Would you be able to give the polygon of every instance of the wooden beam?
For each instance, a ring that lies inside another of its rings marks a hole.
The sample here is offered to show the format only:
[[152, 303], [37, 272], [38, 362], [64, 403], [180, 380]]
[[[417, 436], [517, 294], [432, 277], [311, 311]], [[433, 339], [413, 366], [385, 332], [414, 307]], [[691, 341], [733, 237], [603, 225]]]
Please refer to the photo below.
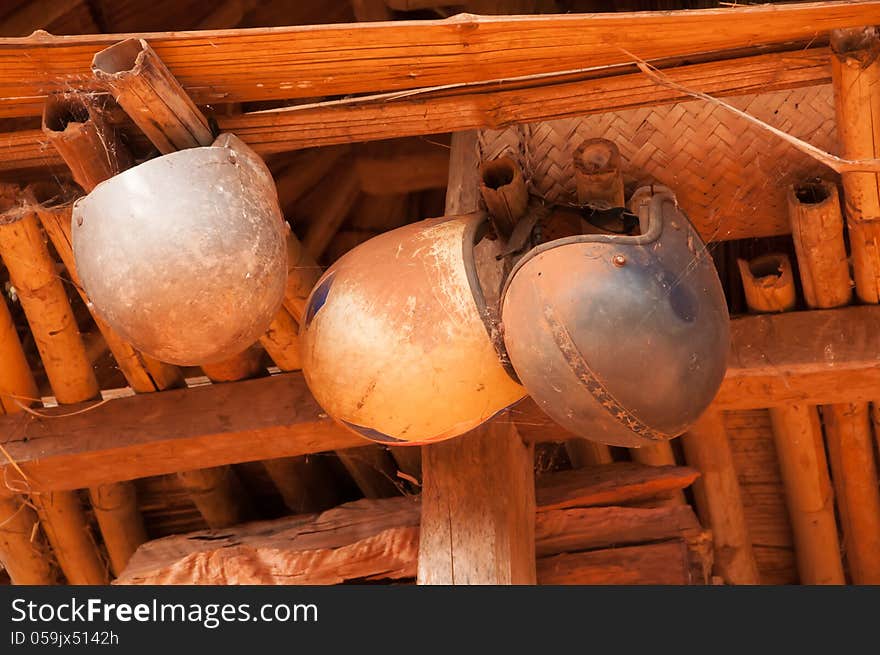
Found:
[[[40, 411], [54, 418], [29, 416], [0, 417], [0, 442], [23, 467], [38, 489], [64, 489], [175, 472], [183, 461], [198, 467], [307, 454], [366, 445], [366, 441], [329, 420], [311, 397], [301, 374], [291, 373], [259, 379], [115, 399], [96, 408], [90, 403]], [[732, 321], [733, 340], [728, 375], [715, 402], [718, 409], [760, 408], [794, 402], [814, 404], [845, 402], [849, 396], [866, 399], [875, 396], [880, 380], [880, 357], [872, 340], [880, 331], [880, 307], [859, 306], [831, 310], [744, 317]], [[510, 412], [530, 440], [564, 440], [571, 437], [526, 400]], [[15, 478], [15, 472], [3, 460], [0, 472]], [[88, 408], [87, 412], [69, 416], [56, 416]]]
[[[184, 466], [209, 467], [241, 462], [307, 454], [366, 445], [366, 440], [329, 420], [310, 395], [301, 374], [293, 373], [272, 377], [120, 398], [99, 406], [88, 402], [72, 410], [90, 408], [89, 412], [52, 418], [29, 416], [1, 417], [0, 441], [26, 473], [36, 489], [74, 489], [97, 484], [177, 472]], [[40, 410], [49, 415], [70, 414], [71, 406], [60, 410]], [[13, 469], [4, 461], [6, 472], [14, 479]]]
[[[659, 86], [642, 74], [628, 68], [624, 70], [604, 70], [573, 76], [542, 78], [528, 82], [495, 83], [393, 98], [353, 99], [334, 105], [304, 105], [290, 108], [216, 117], [221, 130], [234, 133], [261, 155], [335, 144], [441, 133], [453, 130], [502, 127], [513, 124], [599, 113], [693, 100], [679, 91]], [[669, 78], [689, 88], [718, 96], [737, 95], [830, 83], [830, 53], [826, 47], [803, 50], [730, 58], [696, 64], [674, 65], [663, 70]], [[0, 172], [61, 164], [54, 152], [46, 148], [39, 129], [0, 134], [4, 150]], [[279, 195], [284, 199], [283, 184], [279, 182]]]
[[843, 402], [869, 401], [876, 397], [880, 382], [880, 355], [873, 344], [880, 329], [880, 310], [871, 306], [858, 306], [830, 310], [741, 317], [731, 321], [731, 346], [727, 375], [714, 401], [715, 408], [726, 410], [763, 408], [795, 403], [820, 404]]
[[94, 53], [128, 36], [146, 38], [198, 104], [342, 95], [507, 78], [512, 70], [523, 76], [632, 62], [629, 51], [646, 60], [691, 55], [763, 44], [813, 40], [833, 29], [874, 23], [880, 3], [872, 0], [841, 3], [813, 3], [663, 12], [501, 17], [481, 17], [465, 14], [441, 21], [409, 21], [187, 33], [179, 32], [136, 35], [99, 35], [56, 37], [43, 33], [0, 41], [0, 116], [37, 115], [46, 93], [76, 88], [99, 89], [89, 72]]

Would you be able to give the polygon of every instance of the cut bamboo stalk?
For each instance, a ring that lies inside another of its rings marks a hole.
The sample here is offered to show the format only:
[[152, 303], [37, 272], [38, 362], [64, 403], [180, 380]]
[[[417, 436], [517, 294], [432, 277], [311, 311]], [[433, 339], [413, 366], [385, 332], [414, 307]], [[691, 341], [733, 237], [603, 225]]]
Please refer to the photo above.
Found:
[[210, 145], [214, 138], [207, 120], [152, 48], [142, 39], [131, 38], [120, 42], [97, 53], [92, 62], [92, 71], [96, 78], [108, 88], [120, 105], [162, 154], [193, 147]]
[[112, 573], [116, 576], [120, 575], [131, 557], [140, 545], [148, 540], [142, 516], [138, 508], [136, 486], [132, 483], [111, 483], [89, 489], [90, 499], [108, 552]]
[[828, 439], [828, 447], [843, 528], [847, 562], [852, 581], [857, 584], [880, 584], [880, 497], [877, 486], [877, 469], [874, 457], [867, 403], [830, 405], [822, 408]]
[[709, 526], [713, 531], [715, 554], [714, 572], [730, 584], [759, 584], [759, 576], [742, 502], [741, 493], [729, 441], [721, 412], [710, 407], [693, 427], [681, 438], [688, 464], [698, 470], [701, 474], [693, 486], [697, 509], [703, 524]]
[[[871, 159], [880, 157], [880, 64], [877, 55], [880, 44], [880, 36], [875, 26], [856, 29], [833, 31], [831, 36], [832, 58], [832, 81], [834, 89], [838, 133], [842, 157], [849, 159]], [[843, 173], [842, 178], [850, 243], [853, 261], [856, 292], [862, 303], [880, 303], [880, 173]]]
[[574, 152], [574, 165], [578, 202], [583, 204], [588, 203], [605, 208], [625, 206], [624, 189], [620, 166], [620, 155], [618, 147], [614, 142], [600, 138], [585, 140]]
[[796, 303], [796, 293], [790, 259], [782, 254], [772, 253], [749, 260], [737, 259], [748, 308], [754, 312], [780, 312], [792, 310]]
[[[819, 415], [817, 407], [801, 404], [792, 404], [770, 409], [774, 441], [795, 541], [795, 552], [801, 584], [844, 584], [845, 580], [834, 508], [834, 500]], [[786, 311], [794, 306], [795, 288], [789, 258], [782, 254], [772, 254], [747, 262], [738, 260], [750, 312], [769, 312]], [[825, 228], [835, 220], [818, 202], [807, 202], [806, 208], [800, 205], [815, 196], [790, 190], [789, 198], [793, 227], [802, 246], [815, 241], [816, 231], [821, 230], [830, 240], [836, 235]], [[814, 247], [801, 247], [805, 261], [821, 262], [823, 254]], [[822, 284], [821, 266], [803, 272], [802, 276], [808, 276]], [[842, 224], [838, 207], [836, 237], [842, 240]], [[827, 187], [819, 190], [827, 201]], [[846, 272], [845, 259], [836, 261], [837, 267], [842, 262]]]
[[[844, 404], [823, 408], [833, 476], [843, 528], [846, 557], [852, 581], [857, 584], [880, 584], [880, 493], [867, 404]], [[880, 157], [880, 63], [876, 61], [880, 40], [876, 26], [850, 30], [836, 30], [831, 34], [832, 60], [832, 77], [839, 139], [843, 157], [863, 159]], [[873, 173], [844, 173], [842, 178], [856, 293], [861, 302], [876, 304], [880, 301], [880, 175]]]
[[[846, 305], [851, 301], [852, 295], [850, 275], [844, 239], [844, 228], [837, 186], [828, 180], [817, 180], [811, 182], [793, 185], [788, 189], [787, 202], [794, 244], [800, 268], [800, 277], [807, 305], [812, 308], [828, 308]], [[757, 311], [768, 311], [762, 309], [756, 306]]]
[[493, 226], [500, 237], [505, 239], [509, 237], [518, 221], [526, 212], [529, 199], [527, 187], [520, 168], [510, 157], [501, 157], [491, 161], [483, 162], [480, 167], [481, 180], [480, 185], [480, 192], [488, 210]]
[[[96, 115], [87, 99], [81, 96], [67, 96], [63, 104], [56, 102], [47, 107], [44, 117], [44, 131], [70, 167], [75, 179], [86, 191], [123, 170], [132, 161], [100, 116]], [[135, 487], [130, 483], [93, 489], [91, 494], [114, 572], [121, 571], [133, 551], [146, 537], [141, 516], [137, 509]], [[225, 526], [240, 519], [239, 505], [234, 497], [222, 495], [229, 492], [234, 471], [215, 468], [203, 471], [181, 473], [178, 477], [186, 488], [194, 490], [193, 499], [209, 525]], [[134, 390], [143, 393], [181, 384], [183, 380], [178, 369], [141, 355], [121, 339], [96, 315], [96, 323], [105, 335], [117, 362]], [[77, 288], [82, 289], [77, 280], [70, 231], [70, 207], [63, 205], [56, 212], [47, 208], [40, 215]], [[260, 366], [260, 353], [252, 349], [241, 355], [204, 367], [205, 373], [215, 382], [237, 380], [256, 374]], [[125, 95], [128, 113], [136, 112], [140, 75], [123, 75], [120, 84], [132, 86], [134, 95]], [[151, 71], [156, 69], [153, 55], [146, 65]], [[130, 51], [123, 48], [110, 53], [115, 57]], [[114, 157], [100, 155], [104, 151], [119, 153]], [[116, 508], [110, 512], [103, 512], [104, 505]], [[138, 113], [142, 121], [149, 118], [142, 113]], [[114, 499], [133, 499], [116, 503]], [[201, 144], [188, 142], [187, 147]]]
[[133, 162], [129, 150], [120, 141], [117, 134], [104, 120], [100, 119], [94, 97], [81, 93], [53, 94], [47, 98], [42, 119], [42, 130], [48, 141], [61, 156], [71, 171], [74, 181], [88, 193], [97, 185], [131, 166]]

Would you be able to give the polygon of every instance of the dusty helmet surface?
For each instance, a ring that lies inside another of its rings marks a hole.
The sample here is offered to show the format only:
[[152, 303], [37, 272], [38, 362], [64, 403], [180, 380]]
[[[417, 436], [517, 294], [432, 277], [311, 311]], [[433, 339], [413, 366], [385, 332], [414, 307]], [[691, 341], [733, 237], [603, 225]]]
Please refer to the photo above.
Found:
[[729, 342], [729, 320], [724, 295], [713, 264], [699, 236], [668, 192], [648, 196], [639, 211], [641, 235], [588, 234], [563, 238], [537, 246], [516, 263], [507, 281], [502, 301], [504, 341], [511, 362], [523, 385], [545, 413], [574, 434], [606, 444], [635, 447], [678, 436], [697, 419], [714, 397], [725, 373]]
[[350, 251], [330, 267], [311, 293], [301, 331], [303, 371], [309, 387], [319, 404], [330, 416], [369, 439], [389, 443], [423, 443], [454, 437], [474, 428], [524, 396], [525, 391], [508, 376], [500, 362], [474, 293], [475, 277], [474, 250], [486, 248], [500, 280], [500, 264], [494, 261], [497, 243], [483, 239], [477, 249], [474, 245], [486, 218], [476, 215], [422, 221], [379, 235]]
[[286, 227], [282, 219], [272, 176], [262, 160], [234, 136], [221, 135], [212, 146], [187, 149], [149, 160], [102, 183], [74, 204], [72, 226], [74, 255], [81, 282], [98, 315], [139, 350], [162, 361], [183, 365], [198, 365], [226, 359], [246, 349], [264, 333], [282, 301], [286, 279]]

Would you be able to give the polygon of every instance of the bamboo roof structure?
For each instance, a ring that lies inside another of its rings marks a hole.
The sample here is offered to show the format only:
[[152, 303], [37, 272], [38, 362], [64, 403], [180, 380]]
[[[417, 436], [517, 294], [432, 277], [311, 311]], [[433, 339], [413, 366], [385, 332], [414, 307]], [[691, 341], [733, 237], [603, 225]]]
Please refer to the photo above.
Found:
[[[467, 0], [449, 5], [436, 0], [173, 0], [13, 0], [0, 9], [0, 582], [15, 584], [337, 584], [357, 582], [449, 584], [880, 584], [880, 59], [880, 0], [843, 0], [734, 6], [710, 0]], [[561, 204], [583, 201], [582, 145], [596, 139], [613, 142], [619, 162], [613, 197], [648, 184], [669, 187], [707, 245], [723, 287], [732, 324], [727, 373], [709, 409], [685, 435], [654, 447], [628, 449], [580, 439], [559, 426], [529, 398], [461, 437], [427, 446], [372, 443], [329, 417], [305, 384], [299, 336], [309, 294], [326, 267], [374, 236], [425, 219], [480, 209], [480, 163], [507, 157], [534, 197]], [[284, 301], [266, 333], [242, 354], [205, 366], [172, 365], [143, 354], [96, 314], [76, 271], [71, 234], [72, 201], [135, 164], [163, 154], [211, 143], [219, 132], [233, 134], [267, 162], [289, 232]], [[105, 71], [92, 72], [95, 54], [113, 46]], [[150, 70], [135, 81], [115, 74], [126, 66]]]

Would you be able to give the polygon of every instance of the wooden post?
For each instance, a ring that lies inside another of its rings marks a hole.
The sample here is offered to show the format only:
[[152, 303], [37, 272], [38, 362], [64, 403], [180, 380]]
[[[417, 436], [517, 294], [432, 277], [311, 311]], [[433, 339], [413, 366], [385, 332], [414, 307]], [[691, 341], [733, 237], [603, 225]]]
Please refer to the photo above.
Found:
[[615, 143], [605, 139], [597, 138], [584, 141], [574, 152], [574, 168], [579, 203], [590, 203], [604, 207], [625, 207], [623, 180], [620, 169], [620, 153]]
[[[846, 404], [825, 408], [827, 436], [833, 475], [844, 532], [847, 560], [853, 582], [860, 584], [880, 584], [880, 492], [867, 405]], [[880, 64], [877, 60], [880, 36], [876, 27], [832, 31], [832, 82], [834, 90], [837, 124], [842, 156], [851, 159], [867, 159], [880, 157]], [[880, 303], [880, 176], [875, 173], [847, 173], [842, 175], [846, 213], [856, 293], [861, 302], [875, 304]]]
[[[460, 437], [422, 448], [423, 465], [422, 515], [419, 554], [418, 579], [419, 584], [535, 584], [534, 512], [535, 504], [533, 447], [524, 445], [508, 413]], [[447, 216], [473, 211], [478, 206], [479, 180], [475, 132], [453, 133], [446, 207]]]
[[423, 447], [423, 479], [421, 527], [418, 568], [418, 584], [532, 584], [536, 583], [534, 532], [535, 503], [533, 449], [523, 443], [509, 417], [505, 416], [455, 439]]
[[687, 463], [698, 470], [702, 476], [694, 483], [694, 492], [698, 510], [702, 523], [709, 526], [713, 533], [715, 553], [714, 571], [727, 582], [734, 584], [758, 584], [760, 580], [742, 502], [741, 494], [732, 454], [721, 412], [710, 407], [693, 427], [682, 438]]
[[[801, 584], [845, 584], [834, 508], [834, 501], [818, 411], [817, 407], [801, 404], [770, 408], [774, 440], [786, 494], [786, 500], [793, 531], [799, 576]], [[770, 254], [748, 263], [738, 260], [749, 309], [754, 312], [786, 311], [794, 307], [795, 290], [791, 264], [786, 254]], [[798, 207], [791, 213], [793, 229], [806, 259], [812, 233], [808, 224], [821, 228], [833, 222], [819, 203], [815, 203], [816, 212], [803, 211]], [[842, 226], [838, 212], [838, 238], [842, 238]], [[815, 277], [818, 270], [805, 271], [805, 276]], [[823, 284], [821, 276], [816, 282]]]

